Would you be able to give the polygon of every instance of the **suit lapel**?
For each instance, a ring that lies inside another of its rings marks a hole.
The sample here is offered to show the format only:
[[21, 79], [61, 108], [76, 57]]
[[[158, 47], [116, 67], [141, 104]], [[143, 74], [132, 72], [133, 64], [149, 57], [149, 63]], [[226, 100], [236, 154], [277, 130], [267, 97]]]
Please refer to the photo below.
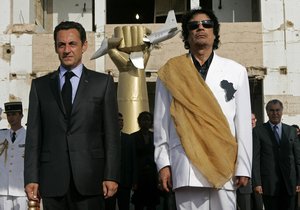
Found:
[[275, 135], [273, 131], [269, 122], [265, 123], [264, 122], [264, 126], [268, 132], [268, 133], [271, 138], [274, 144], [275, 142], [278, 146], [278, 143], [275, 137]]
[[284, 124], [282, 124], [282, 130], [281, 143], [285, 143], [288, 139], [290, 134], [289, 126], [288, 126]]
[[206, 82], [209, 87], [212, 87], [216, 85], [216, 80], [218, 84], [217, 84], [219, 87], [220, 78], [223, 78], [223, 74], [224, 74], [222, 66], [220, 66], [221, 64], [220, 57], [215, 53], [214, 52], [214, 56], [208, 71], [207, 74], [205, 82]]
[[79, 106], [81, 101], [84, 101], [86, 96], [87, 91], [86, 90], [88, 86], [89, 80], [89, 75], [87, 70], [85, 66], [83, 66], [83, 70], [82, 73], [78, 86], [76, 94], [74, 100], [72, 109], [72, 113], [76, 111], [76, 108], [77, 110]]
[[52, 94], [53, 92], [54, 97], [57, 102], [60, 109], [61, 109], [62, 113], [66, 114], [63, 104], [61, 95], [60, 91], [59, 80], [59, 70], [57, 70], [57, 71], [53, 73], [50, 77], [50, 81], [51, 85], [50, 83]]

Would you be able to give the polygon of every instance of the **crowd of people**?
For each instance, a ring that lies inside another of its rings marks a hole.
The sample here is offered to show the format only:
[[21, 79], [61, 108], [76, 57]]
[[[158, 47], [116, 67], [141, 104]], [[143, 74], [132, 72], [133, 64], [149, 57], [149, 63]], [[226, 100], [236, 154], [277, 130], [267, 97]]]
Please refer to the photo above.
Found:
[[202, 9], [194, 9], [184, 15], [182, 21], [182, 38], [188, 53], [171, 59], [159, 69], [156, 90], [154, 116], [148, 111], [140, 112], [137, 120], [140, 130], [130, 134], [123, 133], [123, 114], [119, 113], [114, 82], [110, 75], [89, 70], [82, 64], [82, 56], [88, 46], [85, 29], [78, 23], [70, 21], [61, 22], [54, 30], [55, 50], [60, 61], [57, 71], [33, 80], [30, 91], [27, 132], [21, 124], [23, 110], [21, 102], [9, 102], [4, 105], [10, 129], [0, 130], [0, 210], [8, 210], [27, 209], [27, 200], [38, 203], [42, 200], [42, 209], [47, 210], [94, 210], [98, 209], [113, 210], [129, 210], [132, 203], [135, 210], [156, 210], [161, 201], [164, 210], [248, 210], [252, 209], [279, 210], [297, 210], [297, 194], [300, 190], [300, 152], [299, 127], [282, 123], [283, 103], [275, 98], [266, 104], [267, 122], [256, 126], [256, 119], [251, 110], [248, 78], [246, 68], [232, 60], [219, 56], [215, 51], [219, 46], [219, 35], [220, 25], [213, 11]]

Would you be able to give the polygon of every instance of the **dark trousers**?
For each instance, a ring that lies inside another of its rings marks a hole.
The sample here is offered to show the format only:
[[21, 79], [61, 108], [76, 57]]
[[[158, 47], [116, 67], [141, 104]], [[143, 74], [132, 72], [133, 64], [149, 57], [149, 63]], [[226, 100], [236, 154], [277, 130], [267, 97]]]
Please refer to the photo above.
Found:
[[43, 209], [46, 210], [99, 210], [104, 210], [104, 199], [103, 195], [88, 196], [84, 196], [78, 193], [73, 181], [71, 181], [70, 184], [69, 188], [65, 196], [59, 197], [42, 197], [43, 201]]
[[240, 193], [238, 190], [237, 193], [237, 209], [240, 210], [251, 210], [251, 193]]
[[135, 203], [134, 208], [136, 210], [156, 210], [156, 207], [154, 206], [146, 206], [139, 204], [138, 205], [136, 204]]
[[160, 193], [162, 193], [163, 201], [163, 210], [176, 210], [176, 206], [175, 193], [171, 190], [168, 192], [164, 191]]
[[118, 204], [118, 209], [121, 210], [129, 210], [130, 208], [130, 197], [131, 189], [129, 188], [124, 188], [120, 187], [117, 192], [116, 195], [111, 198], [105, 199], [105, 210], [115, 210], [116, 208], [116, 201]]
[[130, 208], [130, 203], [131, 189], [129, 188], [120, 188], [120, 189], [117, 194], [117, 201], [119, 209], [120, 210], [129, 210]]
[[251, 194], [252, 200], [252, 210], [263, 210], [263, 204], [262, 195], [254, 192]]
[[295, 202], [296, 196], [283, 195], [277, 196], [270, 196], [262, 195], [263, 199], [265, 210], [295, 210]]
[[115, 210], [116, 208], [116, 195], [112, 196], [114, 197], [106, 198], [105, 201], [105, 210]]

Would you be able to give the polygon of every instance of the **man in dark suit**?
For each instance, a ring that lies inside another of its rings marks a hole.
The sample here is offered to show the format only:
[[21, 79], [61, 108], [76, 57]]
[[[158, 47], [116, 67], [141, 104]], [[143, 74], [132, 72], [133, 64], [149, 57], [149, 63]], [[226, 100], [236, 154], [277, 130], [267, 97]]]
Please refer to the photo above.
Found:
[[281, 122], [283, 107], [282, 101], [275, 99], [268, 102], [266, 106], [266, 110], [269, 120], [268, 122], [254, 128], [253, 131], [253, 169], [252, 173], [253, 177], [252, 181], [255, 193], [262, 194], [265, 208], [265, 210], [294, 210], [295, 202], [295, 195], [300, 189], [300, 145], [295, 128], [292, 127]]
[[136, 174], [135, 157], [135, 148], [132, 140], [130, 137], [130, 135], [121, 131], [123, 129], [124, 123], [123, 116], [120, 112], [119, 115], [119, 124], [121, 140], [121, 175], [120, 182], [119, 184], [117, 193], [111, 198], [105, 200], [105, 209], [108, 210], [115, 210], [116, 208], [116, 202], [117, 200], [119, 210], [129, 210], [130, 208], [130, 199], [131, 191], [133, 184], [135, 184], [137, 180]]
[[108, 75], [89, 70], [82, 64], [82, 55], [87, 49], [86, 31], [79, 23], [67, 21], [59, 24], [55, 29], [54, 33], [55, 49], [60, 61], [60, 66], [57, 71], [33, 80], [30, 91], [25, 156], [25, 169], [24, 173], [25, 183], [25, 190], [29, 200], [38, 200], [40, 195], [43, 200], [44, 210], [89, 210], [104, 209], [104, 199], [113, 196], [117, 190], [119, 178], [120, 156], [120, 145], [118, 123], [118, 112], [116, 94], [112, 77]]
[[[237, 196], [237, 210], [251, 210], [252, 208], [251, 196], [252, 192], [252, 186], [251, 181], [250, 179], [246, 186], [242, 186], [238, 188], [236, 192]], [[256, 117], [254, 113], [251, 114], [251, 118], [252, 130], [256, 125], [256, 121], [257, 121]], [[254, 207], [253, 209], [255, 209]]]

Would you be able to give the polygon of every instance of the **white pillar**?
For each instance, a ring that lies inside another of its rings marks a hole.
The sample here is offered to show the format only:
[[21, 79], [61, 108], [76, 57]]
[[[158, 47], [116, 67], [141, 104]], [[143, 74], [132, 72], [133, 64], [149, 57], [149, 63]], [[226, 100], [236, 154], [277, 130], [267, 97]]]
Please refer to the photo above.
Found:
[[[102, 42], [106, 35], [105, 32], [106, 16], [106, 0], [96, 0], [95, 3], [95, 23], [96, 27], [95, 40], [95, 48], [97, 51], [99, 47], [100, 48]], [[105, 61], [105, 56], [103, 56], [97, 59], [96, 60], [96, 70], [102, 72], [104, 71]]]
[[[190, 0], [191, 9], [196, 8], [198, 8], [200, 5], [200, 1], [202, 0]], [[189, 9], [189, 8], [188, 7], [188, 9]]]
[[8, 27], [11, 23], [11, 0], [0, 0], [0, 12], [1, 16], [0, 21], [0, 34], [4, 34], [7, 31]]

